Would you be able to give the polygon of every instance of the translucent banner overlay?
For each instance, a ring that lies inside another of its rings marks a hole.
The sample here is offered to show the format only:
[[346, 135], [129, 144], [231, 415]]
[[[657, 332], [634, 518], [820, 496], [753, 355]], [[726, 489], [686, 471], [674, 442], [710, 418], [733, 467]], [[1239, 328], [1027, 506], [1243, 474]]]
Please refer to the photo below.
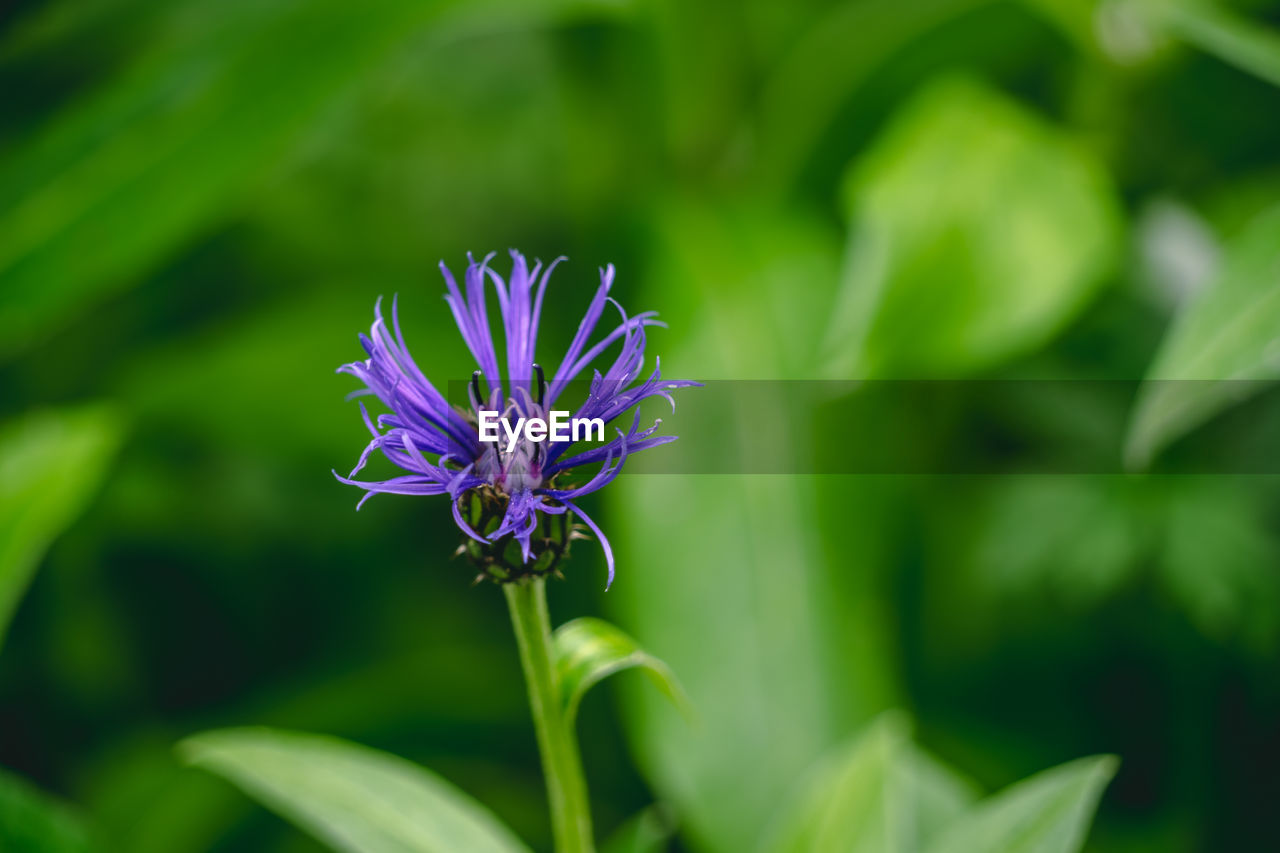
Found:
[[[625, 474], [750, 474], [927, 475], [1161, 473], [1255, 475], [1280, 474], [1280, 389], [1273, 385], [1240, 381], [1015, 380], [916, 381], [710, 380], [701, 387], [674, 391], [675, 411], [662, 397], [647, 400], [639, 407], [642, 429], [661, 419], [656, 434], [680, 436], [678, 441], [629, 456]], [[484, 398], [492, 392], [484, 382], [448, 382], [446, 396], [460, 410], [469, 411], [476, 386]], [[589, 381], [573, 381], [547, 409], [576, 413], [590, 391]], [[632, 426], [631, 412], [607, 424], [606, 442]], [[528, 391], [534, 402], [545, 402], [535, 378]], [[599, 445], [593, 441], [567, 449], [565, 456]]]

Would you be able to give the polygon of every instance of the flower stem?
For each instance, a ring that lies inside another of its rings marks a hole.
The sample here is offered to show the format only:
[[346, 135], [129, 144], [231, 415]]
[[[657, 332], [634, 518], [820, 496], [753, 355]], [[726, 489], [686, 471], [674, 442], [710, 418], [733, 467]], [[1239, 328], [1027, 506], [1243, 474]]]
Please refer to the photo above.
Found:
[[539, 576], [503, 584], [523, 666], [548, 793], [556, 853], [590, 853], [594, 850], [588, 799], [575, 734], [564, 713], [559, 683], [553, 660], [551, 632], [545, 594], [545, 580]]

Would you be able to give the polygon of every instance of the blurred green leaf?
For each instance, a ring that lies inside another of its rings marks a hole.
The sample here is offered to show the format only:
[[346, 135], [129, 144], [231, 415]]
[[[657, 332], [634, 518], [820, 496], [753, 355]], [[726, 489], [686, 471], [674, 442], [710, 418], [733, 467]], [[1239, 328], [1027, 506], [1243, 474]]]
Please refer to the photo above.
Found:
[[939, 828], [955, 819], [978, 798], [973, 785], [910, 742], [908, 721], [900, 713], [892, 712], [879, 718], [867, 731], [823, 760], [780, 816], [762, 850], [780, 853], [831, 850], [873, 853], [914, 853], [935, 836]]
[[[1250, 477], [1207, 477], [1149, 478], [1127, 475], [1024, 476], [996, 484], [989, 503], [983, 503], [975, 516], [949, 520], [964, 527], [963, 540], [971, 550], [963, 559], [969, 571], [957, 579], [964, 590], [980, 597], [959, 607], [997, 608], [1014, 606], [1024, 614], [1051, 601], [1077, 607], [1096, 607], [1145, 581], [1154, 581], [1203, 636], [1218, 643], [1238, 642], [1264, 652], [1270, 648], [1280, 627], [1280, 581], [1273, 569], [1277, 548], [1266, 518], [1267, 491]], [[939, 547], [950, 555], [962, 549], [953, 543]]]
[[1139, 397], [1127, 440], [1126, 457], [1131, 466], [1144, 467], [1170, 442], [1209, 419], [1215, 413], [1252, 395], [1262, 383], [1280, 378], [1280, 207], [1275, 207], [1258, 217], [1227, 247], [1221, 274], [1202, 294], [1183, 309], [1160, 347]]
[[334, 0], [305, 3], [227, 2], [208, 9], [193, 3], [174, 19], [166, 37], [147, 47], [131, 66], [94, 93], [75, 103], [0, 164], [0, 357], [11, 354], [74, 311], [83, 309], [173, 253], [198, 232], [216, 222], [289, 153], [300, 134], [394, 50], [431, 26], [436, 35], [539, 22], [592, 9], [616, 10], [619, 4], [586, 0], [545, 0], [539, 3], [377, 0], [357, 6]]
[[1232, 65], [1280, 87], [1280, 35], [1274, 31], [1241, 17], [1221, 3], [1204, 0], [1135, 0], [1154, 23], [1163, 25], [1186, 41]]
[[1118, 762], [1113, 756], [1095, 756], [1074, 761], [1032, 776], [989, 798], [945, 828], [927, 849], [931, 853], [1073, 853], [1082, 847], [1101, 793], [1115, 773]]
[[633, 639], [616, 627], [600, 619], [583, 616], [555, 629], [553, 639], [558, 677], [562, 689], [563, 701], [570, 725], [575, 718], [580, 702], [590, 688], [608, 676], [629, 668], [642, 668], [657, 688], [680, 708], [688, 710], [688, 701], [670, 668], [662, 661], [645, 652]]
[[914, 847], [910, 824], [912, 818], [909, 801], [897, 787], [899, 779], [895, 769], [910, 749], [908, 723], [897, 714], [880, 719], [863, 735], [828, 759], [810, 779], [775, 831], [775, 837], [761, 848], [772, 853], [803, 853], [820, 850], [845, 851], [849, 853], [913, 853]]
[[[862, 511], [869, 496], [855, 484], [841, 483], [840, 550], [857, 565], [835, 595], [817, 525], [816, 478], [769, 475], [634, 476], [620, 478], [606, 495], [613, 513], [608, 525], [619, 559], [619, 575], [607, 598], [618, 621], [677, 672], [697, 712], [699, 725], [691, 726], [644, 685], [622, 683], [623, 709], [641, 767], [661, 796], [678, 810], [684, 835], [696, 849], [747, 850], [756, 846], [765, 822], [798, 779], [848, 732], [891, 703], [895, 688], [881, 596], [865, 594], [876, 571], [867, 554], [885, 529]], [[650, 338], [666, 375], [751, 380], [811, 377], [816, 373], [817, 345], [838, 270], [839, 233], [818, 218], [734, 199], [725, 203], [674, 201], [654, 209], [649, 296], [671, 328]], [[665, 456], [668, 471], [705, 453], [770, 454], [782, 467], [810, 452], [811, 428], [803, 412], [788, 411], [780, 383], [760, 383], [749, 407], [720, 413], [721, 428], [651, 451]], [[743, 772], [742, 744], [752, 744], [751, 772]]]
[[459, 853], [511, 853], [528, 849], [481, 805], [433, 773], [400, 758], [331, 737], [259, 728], [211, 731], [189, 738], [178, 747], [187, 762], [223, 776], [253, 797], [337, 849], [354, 853]]
[[761, 182], [767, 189], [784, 192], [797, 177], [841, 108], [882, 63], [914, 39], [956, 17], [991, 2], [987, 0], [916, 0], [910, 14], [903, 14], [895, 0], [868, 0], [864, 2], [837, 4], [823, 10], [772, 73], [763, 90], [756, 127], [760, 150], [758, 157], [763, 173]]
[[910, 796], [913, 806], [913, 829], [916, 850], [926, 848], [942, 830], [966, 811], [979, 799], [980, 791], [972, 781], [918, 746], [914, 746], [896, 768], [900, 779], [899, 784]]
[[1121, 228], [1116, 195], [1102, 166], [1057, 131], [1006, 98], [974, 82], [950, 78], [930, 86], [903, 109], [852, 171], [847, 188], [852, 219], [842, 297], [828, 334], [831, 376], [860, 378], [959, 375], [986, 368], [1042, 345], [1083, 307], [1101, 285], [1117, 254]]
[[79, 853], [90, 849], [89, 836], [79, 817], [64, 805], [13, 774], [0, 769], [0, 849], [8, 853]]
[[1138, 571], [1151, 542], [1149, 527], [1139, 513], [1144, 505], [1125, 477], [1097, 476], [1022, 476], [1007, 478], [994, 485], [993, 500], [975, 527], [976, 541], [972, 562], [978, 587], [996, 590], [1003, 596], [1049, 591], [1075, 605], [1093, 605], [1116, 591]]
[[1247, 480], [1211, 477], [1193, 478], [1162, 490], [1167, 499], [1163, 548], [1156, 561], [1163, 585], [1199, 631], [1216, 642], [1244, 641], [1268, 656], [1272, 652], [1280, 622], [1280, 580], [1275, 571], [1277, 552], [1274, 529], [1267, 517], [1266, 503], [1257, 501]]
[[668, 845], [676, 831], [674, 820], [668, 809], [659, 804], [654, 804], [644, 809], [623, 823], [601, 847], [601, 853], [660, 853], [668, 849]]
[[[838, 660], [842, 647], [830, 642], [831, 617], [819, 596], [818, 544], [805, 520], [814, 500], [802, 483], [776, 475], [679, 477], [635, 476], [609, 495], [617, 507], [609, 532], [620, 555], [619, 576], [609, 594], [610, 604], [680, 676], [699, 717], [694, 727], [650, 691], [622, 682], [624, 713], [637, 744], [637, 758], [661, 795], [674, 803], [702, 849], [750, 849], [777, 800], [815, 759], [838, 740], [843, 707], [835, 700], [842, 690], [856, 690], [862, 702], [875, 703], [885, 662], [869, 667], [855, 682], [823, 680], [843, 669]], [[878, 622], [850, 620], [869, 641], [861, 648], [871, 657], [884, 646], [875, 635]], [[752, 773], [742, 772], [742, 744], [752, 744]]]
[[42, 411], [26, 415], [0, 429], [0, 644], [17, 605], [48, 546], [81, 513], [101, 483], [122, 438], [122, 421], [114, 410], [101, 404], [78, 409]]

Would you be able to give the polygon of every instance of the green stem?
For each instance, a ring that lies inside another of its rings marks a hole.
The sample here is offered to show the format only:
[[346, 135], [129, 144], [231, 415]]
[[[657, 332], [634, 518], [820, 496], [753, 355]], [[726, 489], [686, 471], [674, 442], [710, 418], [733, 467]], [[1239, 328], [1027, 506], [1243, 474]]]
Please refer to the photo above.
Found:
[[587, 793], [574, 731], [563, 710], [559, 680], [554, 666], [550, 622], [546, 603], [544, 578], [536, 577], [503, 584], [523, 666], [548, 792], [556, 853], [590, 853], [594, 850]]

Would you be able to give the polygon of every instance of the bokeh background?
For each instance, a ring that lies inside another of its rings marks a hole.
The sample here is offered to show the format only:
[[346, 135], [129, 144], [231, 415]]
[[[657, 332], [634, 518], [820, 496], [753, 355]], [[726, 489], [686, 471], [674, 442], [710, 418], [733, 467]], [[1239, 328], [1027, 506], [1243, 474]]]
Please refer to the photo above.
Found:
[[[699, 710], [692, 726], [634, 674], [591, 694], [582, 711], [583, 752], [602, 838], [640, 814], [679, 850], [746, 851], [809, 766], [887, 707], [909, 711], [920, 743], [989, 790], [1076, 756], [1110, 751], [1123, 760], [1089, 838], [1098, 853], [1276, 849], [1274, 804], [1280, 792], [1280, 490], [1266, 471], [1203, 462], [1269, 421], [1267, 403], [1202, 382], [1136, 387], [1140, 379], [1274, 380], [1280, 334], [1280, 4], [1047, 0], [863, 0], [854, 3], [313, 0], [61, 0], [7, 4], [0, 13], [0, 546], [10, 564], [0, 615], [16, 609], [0, 651], [0, 767], [68, 803], [108, 851], [315, 850], [318, 844], [214, 777], [180, 765], [172, 744], [207, 727], [262, 724], [337, 734], [420, 761], [483, 801], [540, 850], [550, 845], [536, 749], [502, 597], [450, 558], [458, 536], [441, 501], [381, 496], [355, 514], [356, 492], [331, 478], [352, 465], [366, 437], [338, 364], [355, 359], [377, 296], [398, 293], [410, 348], [433, 376], [468, 377], [466, 352], [443, 305], [436, 262], [511, 247], [548, 259], [564, 253], [545, 311], [544, 364], [570, 339], [602, 264], [618, 264], [616, 295], [630, 311], [658, 309], [671, 328], [650, 334], [667, 376], [706, 379], [1021, 379], [1031, 391], [994, 412], [959, 384], [919, 436], [920, 453], [991, 453], [1044, 430], [1114, 462], [1109, 473], [832, 476], [811, 464], [831, 445], [885, 440], [872, 407], [853, 420], [763, 394], [716, 413], [718, 444], [818, 474], [625, 474], [592, 508], [615, 541], [619, 579], [606, 594], [600, 550], [584, 542], [550, 596], [554, 622], [590, 613], [614, 620], [675, 668]], [[1045, 380], [1123, 381], [1115, 393], [1033, 392]], [[697, 439], [653, 453], [700, 454]]]

